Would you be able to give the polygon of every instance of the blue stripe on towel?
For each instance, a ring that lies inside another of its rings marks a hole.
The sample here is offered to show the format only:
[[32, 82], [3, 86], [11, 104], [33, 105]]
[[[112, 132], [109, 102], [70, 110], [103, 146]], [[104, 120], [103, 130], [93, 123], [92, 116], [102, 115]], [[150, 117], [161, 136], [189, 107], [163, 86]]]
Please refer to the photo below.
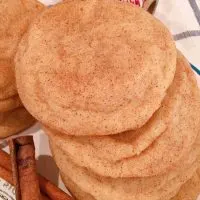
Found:
[[200, 70], [196, 67], [194, 65], [190, 64], [193, 70], [199, 75], [200, 75]]

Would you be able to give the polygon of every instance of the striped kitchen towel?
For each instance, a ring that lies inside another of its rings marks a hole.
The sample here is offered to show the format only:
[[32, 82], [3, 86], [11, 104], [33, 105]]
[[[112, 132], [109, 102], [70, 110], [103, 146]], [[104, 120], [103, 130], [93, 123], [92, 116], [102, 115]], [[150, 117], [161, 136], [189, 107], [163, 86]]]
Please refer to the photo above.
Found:
[[161, 20], [168, 27], [172, 33], [176, 42], [177, 48], [180, 49], [187, 58], [191, 64], [191, 66], [196, 73], [197, 77], [200, 85], [200, 28], [200, 0], [159, 0], [158, 6], [156, 10], [155, 16]]

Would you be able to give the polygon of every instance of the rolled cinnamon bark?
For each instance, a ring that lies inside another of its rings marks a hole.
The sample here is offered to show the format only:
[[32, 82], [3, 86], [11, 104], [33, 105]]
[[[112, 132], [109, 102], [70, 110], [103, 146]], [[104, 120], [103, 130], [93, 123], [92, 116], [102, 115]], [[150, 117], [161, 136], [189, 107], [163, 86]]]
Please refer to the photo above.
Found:
[[[40, 175], [39, 176], [39, 180], [40, 190], [49, 197], [53, 200], [73, 200], [73, 198], [64, 192], [59, 188], [52, 183], [51, 182]], [[11, 171], [12, 170], [10, 156], [5, 152], [0, 149], [0, 166], [1, 166], [9, 171]], [[1, 177], [1, 173], [0, 175]]]
[[0, 167], [0, 178], [4, 179], [4, 180], [13, 185], [13, 181], [11, 172], [10, 171], [6, 169], [1, 166]]
[[68, 195], [61, 190], [56, 186], [46, 179], [44, 177], [40, 176], [39, 177], [40, 188], [45, 194], [49, 194], [47, 195], [53, 200], [73, 200], [73, 198]]
[[13, 179], [16, 191], [16, 200], [40, 200], [41, 198], [39, 184], [36, 167], [35, 154], [35, 149], [34, 145], [33, 138], [32, 136], [25, 136], [27, 137], [22, 137], [11, 140], [10, 139], [11, 160], [13, 172]]
[[1, 166], [10, 171], [12, 170], [10, 158], [8, 154], [4, 151], [0, 149], [0, 166]]
[[[4, 180], [6, 181], [4, 182], [8, 182], [8, 185], [9, 183], [12, 187], [14, 185], [11, 171], [8, 171], [10, 170], [3, 168], [0, 164], [0, 177]], [[48, 197], [42, 194], [42, 200], [50, 200]], [[13, 192], [14, 194], [14, 191]]]

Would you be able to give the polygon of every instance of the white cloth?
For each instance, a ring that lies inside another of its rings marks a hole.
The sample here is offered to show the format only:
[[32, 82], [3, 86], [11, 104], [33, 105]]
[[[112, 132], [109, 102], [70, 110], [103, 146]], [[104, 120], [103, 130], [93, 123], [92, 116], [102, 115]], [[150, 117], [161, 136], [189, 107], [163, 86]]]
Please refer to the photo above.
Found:
[[173, 35], [176, 42], [177, 48], [182, 51], [189, 61], [193, 66], [193, 69], [196, 71], [197, 79], [200, 86], [200, 29], [200, 0], [159, 0], [158, 6], [156, 10], [155, 16], [161, 20], [169, 29]]

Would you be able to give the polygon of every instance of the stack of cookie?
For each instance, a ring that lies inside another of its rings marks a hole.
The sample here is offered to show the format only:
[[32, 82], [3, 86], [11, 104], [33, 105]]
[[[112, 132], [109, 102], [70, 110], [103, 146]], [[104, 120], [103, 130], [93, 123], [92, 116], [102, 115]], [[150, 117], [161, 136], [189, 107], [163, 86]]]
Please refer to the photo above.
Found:
[[23, 106], [21, 102], [16, 88], [15, 77], [14, 70], [15, 72], [14, 58], [18, 45], [22, 37], [26, 31], [31, 21], [37, 14], [43, 10], [43, 6], [34, 0], [1, 0], [0, 5], [0, 69], [0, 139], [15, 134], [24, 129], [30, 126], [34, 123], [34, 119], [26, 110]]
[[200, 164], [200, 94], [192, 71], [187, 60], [176, 48], [171, 35], [163, 24], [142, 9], [129, 4], [112, 0], [87, 0], [81, 1], [73, 0], [66, 3], [60, 4], [45, 11], [35, 20], [20, 44], [15, 60], [17, 83], [20, 96], [25, 106], [43, 125], [49, 137], [53, 155], [58, 166], [65, 184], [76, 198], [80, 200], [168, 200], [175, 196], [183, 185], [195, 174]]

